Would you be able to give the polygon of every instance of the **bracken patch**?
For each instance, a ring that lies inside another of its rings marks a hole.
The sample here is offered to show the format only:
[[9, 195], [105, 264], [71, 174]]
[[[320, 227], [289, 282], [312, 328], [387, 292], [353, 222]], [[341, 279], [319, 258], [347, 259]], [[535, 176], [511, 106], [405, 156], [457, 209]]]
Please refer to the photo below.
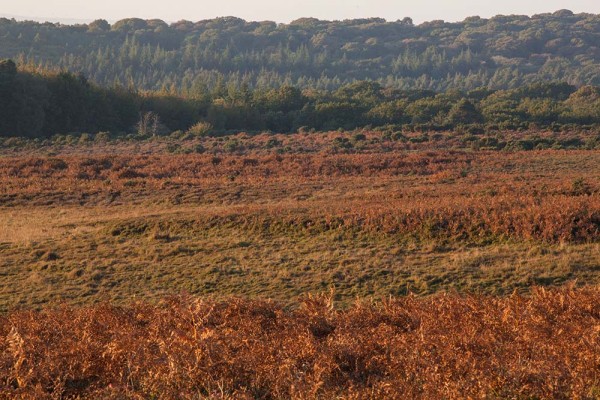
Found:
[[296, 398], [449, 398], [496, 398], [589, 399], [598, 398], [598, 381], [600, 374], [600, 290], [596, 288], [577, 289], [566, 287], [552, 290], [535, 289], [526, 297], [515, 294], [509, 297], [441, 295], [425, 298], [407, 297], [391, 299], [377, 303], [358, 303], [345, 310], [337, 310], [328, 296], [306, 296], [295, 309], [287, 309], [273, 302], [232, 299], [224, 301], [187, 297], [169, 298], [157, 305], [135, 304], [125, 308], [106, 305], [83, 308], [63, 308], [38, 311], [14, 311], [0, 318], [0, 393], [2, 398], [242, 398], [273, 399]]

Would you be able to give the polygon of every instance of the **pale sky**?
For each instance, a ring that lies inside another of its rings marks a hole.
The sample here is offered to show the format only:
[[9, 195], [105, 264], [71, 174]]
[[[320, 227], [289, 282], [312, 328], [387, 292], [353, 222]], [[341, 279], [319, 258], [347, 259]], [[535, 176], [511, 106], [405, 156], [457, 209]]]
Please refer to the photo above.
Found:
[[250, 21], [273, 20], [279, 22], [287, 22], [302, 17], [313, 17], [330, 20], [372, 17], [381, 17], [391, 21], [409, 16], [417, 23], [435, 19], [442, 19], [448, 21], [460, 21], [469, 16], [478, 15], [484, 17], [489, 17], [499, 14], [524, 14], [529, 15], [566, 9], [576, 12], [600, 13], [600, 0], [349, 0], [301, 0], [297, 1], [269, 0], [112, 0], [0, 0], [0, 15], [36, 18], [45, 18], [64, 21], [73, 19], [88, 20], [102, 18], [112, 21], [128, 17], [157, 18], [170, 22], [186, 19], [194, 21], [222, 16], [236, 16]]

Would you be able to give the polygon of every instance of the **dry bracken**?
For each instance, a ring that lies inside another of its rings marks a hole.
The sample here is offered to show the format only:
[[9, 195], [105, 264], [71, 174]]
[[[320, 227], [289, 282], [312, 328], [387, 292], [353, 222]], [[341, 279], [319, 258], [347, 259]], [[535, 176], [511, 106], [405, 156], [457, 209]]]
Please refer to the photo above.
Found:
[[577, 289], [567, 287], [553, 290], [536, 289], [528, 296], [513, 295], [508, 297], [441, 295], [421, 299], [411, 296], [374, 303], [357, 303], [345, 311], [334, 308], [328, 296], [307, 296], [292, 311], [272, 302], [231, 299], [224, 301], [187, 297], [170, 298], [155, 306], [137, 304], [123, 308], [107, 305], [84, 308], [62, 308], [39, 311], [14, 311], [0, 319], [0, 379], [3, 398], [255, 398], [267, 399], [358, 398], [494, 398], [595, 399], [600, 395], [600, 292], [598, 288]]

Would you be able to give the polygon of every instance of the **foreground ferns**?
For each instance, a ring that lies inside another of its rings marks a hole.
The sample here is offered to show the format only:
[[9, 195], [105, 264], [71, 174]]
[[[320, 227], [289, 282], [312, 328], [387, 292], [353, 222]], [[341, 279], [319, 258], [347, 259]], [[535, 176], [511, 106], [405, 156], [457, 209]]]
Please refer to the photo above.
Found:
[[126, 308], [102, 305], [86, 308], [66, 308], [42, 311], [16, 311], [0, 318], [0, 398], [15, 398], [335, 398], [598, 398], [600, 391], [600, 289], [563, 289], [548, 291], [536, 288], [530, 296], [491, 297], [442, 295], [421, 299], [412, 296], [385, 301], [377, 304], [358, 304], [345, 311], [336, 310], [327, 297], [307, 297], [293, 312], [268, 301], [229, 300], [223, 302], [183, 297], [168, 299], [155, 306], [139, 303]]

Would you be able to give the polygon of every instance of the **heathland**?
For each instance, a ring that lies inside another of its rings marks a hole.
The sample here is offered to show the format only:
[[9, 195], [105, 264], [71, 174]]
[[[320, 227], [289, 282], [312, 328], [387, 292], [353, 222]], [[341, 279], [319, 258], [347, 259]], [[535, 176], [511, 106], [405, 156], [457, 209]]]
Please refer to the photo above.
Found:
[[[5, 311], [18, 306], [36, 306], [58, 300], [79, 304], [103, 301], [157, 300], [166, 294], [185, 292], [196, 295], [268, 297], [290, 304], [300, 295], [336, 289], [336, 299], [346, 303], [357, 297], [379, 298], [415, 293], [430, 294], [442, 289], [501, 294], [527, 290], [533, 285], [558, 285], [572, 280], [581, 285], [598, 283], [600, 223], [600, 151], [554, 149], [523, 151], [476, 149], [451, 133], [422, 140], [395, 140], [382, 132], [327, 133], [239, 135], [186, 140], [164, 139], [94, 143], [59, 144], [41, 147], [5, 148], [0, 159], [2, 245], [0, 307]], [[549, 133], [538, 137], [560, 140], [561, 135]], [[515, 133], [511, 140], [518, 142], [525, 135]]]
[[304, 19], [285, 24], [247, 22], [234, 18], [168, 24], [137, 19], [72, 26], [0, 20], [0, 56], [18, 59], [0, 61], [0, 398], [265, 399], [397, 398], [600, 399], [600, 83], [599, 16], [562, 10], [552, 14], [468, 19], [460, 23], [369, 20], [332, 22]]
[[[566, 144], [589, 139], [591, 133], [515, 132], [478, 136], [449, 132], [391, 134], [385, 130], [323, 133], [272, 134], [113, 140], [91, 136], [84, 140], [6, 141], [0, 155], [0, 312], [0, 397], [43, 398], [399, 398], [599, 398], [600, 324], [598, 289], [600, 282], [600, 151], [592, 148], [571, 148]], [[533, 140], [554, 145], [526, 151], [517, 146], [481, 147], [492, 138], [514, 144]]]

